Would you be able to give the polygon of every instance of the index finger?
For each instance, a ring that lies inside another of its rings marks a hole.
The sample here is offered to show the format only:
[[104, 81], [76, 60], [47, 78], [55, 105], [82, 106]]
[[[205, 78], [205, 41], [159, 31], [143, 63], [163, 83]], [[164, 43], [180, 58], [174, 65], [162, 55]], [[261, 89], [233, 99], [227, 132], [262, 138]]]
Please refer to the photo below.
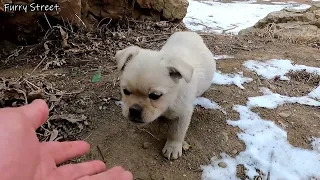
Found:
[[22, 110], [26, 121], [30, 121], [31, 124], [35, 130], [41, 126], [47, 120], [49, 112], [49, 109], [45, 101], [41, 99], [36, 99], [38, 100], [34, 100], [32, 103], [21, 107]]

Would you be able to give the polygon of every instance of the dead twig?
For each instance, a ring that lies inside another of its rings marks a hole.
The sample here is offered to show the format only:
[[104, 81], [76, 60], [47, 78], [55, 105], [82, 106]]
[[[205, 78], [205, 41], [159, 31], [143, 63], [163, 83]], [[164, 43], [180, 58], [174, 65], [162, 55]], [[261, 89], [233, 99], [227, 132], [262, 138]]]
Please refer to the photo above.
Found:
[[80, 17], [76, 14], [75, 15], [83, 25], [86, 29], [87, 28], [86, 25]]
[[267, 176], [267, 180], [270, 180], [270, 173], [272, 168], [273, 154], [274, 153], [272, 150], [270, 160], [270, 166]]
[[48, 53], [49, 53], [50, 49], [49, 50], [47, 43], [49, 42], [45, 42], [44, 45], [45, 50], [44, 55], [44, 56], [40, 62], [38, 64], [32, 71], [29, 76], [30, 76], [34, 73], [33, 72], [37, 70], [38, 68], [44, 61], [47, 57]]
[[52, 27], [46, 15], [46, 13], [44, 13], [44, 16], [47, 22], [50, 27], [51, 29]]
[[26, 92], [23, 91], [19, 89], [13, 88], [13, 90], [18, 91], [16, 92], [20, 93], [24, 95], [25, 102], [25, 105], [29, 104], [28, 103]]
[[92, 134], [91, 132], [85, 139], [84, 137], [84, 141], [86, 141]]
[[[106, 17], [104, 18], [97, 24], [96, 29], [98, 29], [101, 23], [109, 17]], [[109, 21], [106, 25], [107, 27], [111, 22], [112, 20], [111, 17]]]
[[234, 26], [234, 27], [227, 29], [222, 30], [222, 34], [224, 34], [228, 31], [232, 30], [238, 27], [239, 26]]
[[145, 129], [141, 128], [138, 128], [138, 129], [143, 131], [147, 133], [157, 140], [160, 141], [160, 139], [155, 136], [150, 132]]
[[100, 149], [99, 145], [97, 145], [97, 149], [104, 163], [106, 163], [104, 156], [102, 153], [101, 149]]

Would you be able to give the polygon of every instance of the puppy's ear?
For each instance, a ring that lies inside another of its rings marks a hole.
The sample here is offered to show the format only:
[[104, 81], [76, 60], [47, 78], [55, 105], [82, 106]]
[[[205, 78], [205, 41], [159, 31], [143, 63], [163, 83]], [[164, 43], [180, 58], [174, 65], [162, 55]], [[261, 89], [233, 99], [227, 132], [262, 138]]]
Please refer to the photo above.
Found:
[[174, 82], [178, 83], [179, 79], [183, 78], [188, 84], [191, 80], [193, 75], [193, 67], [183, 61], [179, 60], [174, 60], [176, 61], [171, 61], [169, 66], [167, 67], [169, 71], [169, 75], [173, 80]]
[[123, 71], [125, 67], [125, 64], [131, 59], [139, 53], [140, 48], [137, 46], [130, 46], [126, 48], [121, 50], [117, 51], [115, 57], [117, 63], [117, 67], [119, 71]]

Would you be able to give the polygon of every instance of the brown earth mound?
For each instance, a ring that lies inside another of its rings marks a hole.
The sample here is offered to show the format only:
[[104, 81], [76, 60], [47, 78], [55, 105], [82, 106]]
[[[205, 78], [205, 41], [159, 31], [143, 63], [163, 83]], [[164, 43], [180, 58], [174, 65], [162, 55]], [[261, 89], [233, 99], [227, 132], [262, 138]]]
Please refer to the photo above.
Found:
[[[269, 14], [264, 18], [259, 21], [252, 27], [243, 30], [238, 33], [241, 35], [252, 33], [261, 36], [283, 39], [290, 40], [293, 42], [300, 42], [304, 41], [311, 42], [320, 42], [320, 4], [316, 5], [312, 5], [309, 9], [304, 10], [300, 10], [284, 9], [280, 11], [273, 12]], [[318, 43], [314, 46], [319, 45]]]
[[[162, 20], [167, 21], [181, 21], [187, 13], [188, 1], [186, 0], [103, 0], [75, 0], [69, 1], [47, 0], [0, 0], [0, 24], [2, 25], [0, 29], [0, 40], [7, 40], [19, 44], [24, 44], [24, 45], [36, 43], [40, 36], [40, 39], [47, 29], [58, 24], [66, 26], [74, 26], [91, 30], [104, 23], [116, 22], [120, 20], [122, 21], [127, 19], [144, 20], [158, 21]], [[28, 9], [13, 10], [13, 5], [21, 5], [18, 7], [28, 7]], [[47, 8], [47, 11], [39, 11], [40, 7], [44, 10]]]

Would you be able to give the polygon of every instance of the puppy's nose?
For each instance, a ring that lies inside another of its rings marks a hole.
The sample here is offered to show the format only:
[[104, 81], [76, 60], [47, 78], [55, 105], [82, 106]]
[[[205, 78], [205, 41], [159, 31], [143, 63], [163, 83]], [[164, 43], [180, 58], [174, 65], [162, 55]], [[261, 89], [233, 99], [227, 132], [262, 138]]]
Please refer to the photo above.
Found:
[[135, 105], [132, 105], [129, 109], [130, 116], [132, 121], [137, 122], [142, 122], [141, 118], [142, 110], [143, 110], [141, 106], [137, 104], [133, 104]]

